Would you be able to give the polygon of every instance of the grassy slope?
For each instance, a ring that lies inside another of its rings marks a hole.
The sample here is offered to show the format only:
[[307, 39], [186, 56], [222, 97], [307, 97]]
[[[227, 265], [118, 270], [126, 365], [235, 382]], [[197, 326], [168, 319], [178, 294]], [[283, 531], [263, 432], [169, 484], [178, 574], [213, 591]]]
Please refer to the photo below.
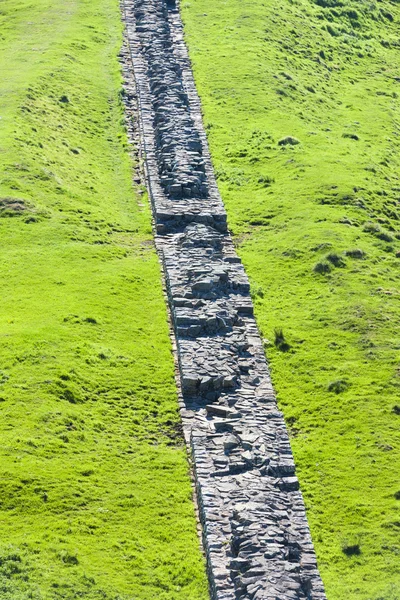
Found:
[[[399, 339], [400, 193], [399, 168], [400, 84], [399, 80], [400, 10], [398, 3], [352, 0], [238, 0], [191, 0], [182, 3], [188, 43], [203, 107], [214, 163], [238, 248], [252, 282], [258, 322], [266, 340], [266, 347], [280, 404], [291, 428], [293, 446], [319, 561], [329, 600], [388, 600], [400, 597], [400, 492], [399, 473], [400, 459], [399, 416], [393, 408], [400, 403]], [[279, 350], [274, 343], [274, 328], [282, 328], [290, 351]], [[299, 139], [300, 145], [278, 145], [287, 135]], [[345, 255], [346, 250], [362, 249], [362, 259]], [[320, 274], [313, 270], [318, 262], [331, 272]]]
[[173, 367], [159, 267], [151, 239], [150, 211], [131, 184], [131, 170], [119, 93], [121, 83], [117, 55], [122, 40], [117, 0], [2, 0], [0, 7], [0, 159], [0, 274], [2, 285], [0, 312], [0, 430], [0, 596], [2, 600], [92, 599], [203, 600], [207, 597], [207, 585], [197, 539], [187, 463], [179, 429]]

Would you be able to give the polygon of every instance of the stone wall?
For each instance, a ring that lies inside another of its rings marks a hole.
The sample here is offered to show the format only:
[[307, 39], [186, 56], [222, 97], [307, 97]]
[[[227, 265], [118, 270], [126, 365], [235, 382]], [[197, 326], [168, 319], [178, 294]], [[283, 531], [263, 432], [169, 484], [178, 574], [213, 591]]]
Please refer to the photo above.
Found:
[[193, 456], [195, 480], [212, 598], [216, 600], [292, 600], [297, 599], [322, 600], [326, 598], [318, 570], [285, 423], [276, 403], [262, 344], [254, 318], [248, 280], [227, 229], [226, 214], [216, 185], [201, 116], [200, 102], [195, 88], [178, 9], [173, 0], [121, 0], [126, 27], [126, 43], [121, 54], [125, 81], [125, 98], [129, 131], [132, 141], [137, 133], [135, 118], [138, 110], [141, 147], [147, 183], [155, 221], [157, 250], [162, 261], [175, 336], [182, 394], [181, 413], [186, 442]]

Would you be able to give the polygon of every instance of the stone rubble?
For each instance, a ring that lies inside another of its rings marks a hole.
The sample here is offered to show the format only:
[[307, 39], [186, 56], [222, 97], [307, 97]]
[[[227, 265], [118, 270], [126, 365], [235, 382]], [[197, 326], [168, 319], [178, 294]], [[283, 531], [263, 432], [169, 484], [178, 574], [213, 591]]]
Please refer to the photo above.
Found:
[[125, 99], [129, 134], [133, 143], [138, 132], [135, 120], [138, 111], [142, 155], [156, 227], [156, 246], [162, 261], [175, 336], [182, 394], [181, 414], [186, 441], [193, 456], [196, 487], [212, 600], [327, 600], [317, 565], [284, 419], [277, 406], [259, 333], [254, 319], [248, 279], [228, 233], [226, 214], [216, 184], [201, 115], [200, 102], [195, 88], [178, 8], [173, 0], [121, 0], [126, 29], [126, 42], [121, 54], [125, 83]]

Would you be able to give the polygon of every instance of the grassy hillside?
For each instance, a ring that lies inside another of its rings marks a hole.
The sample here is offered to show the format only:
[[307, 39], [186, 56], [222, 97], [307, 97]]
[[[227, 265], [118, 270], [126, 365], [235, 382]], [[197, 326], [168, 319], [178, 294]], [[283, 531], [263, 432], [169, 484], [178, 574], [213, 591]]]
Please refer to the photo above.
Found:
[[400, 372], [399, 368], [400, 294], [399, 279], [400, 257], [400, 66], [400, 6], [396, 1], [334, 0], [182, 0], [187, 39], [203, 107], [213, 159], [239, 253], [252, 281], [258, 322], [262, 332], [280, 404], [291, 430], [292, 442], [316, 548], [329, 600], [392, 600], [400, 598]]
[[138, 188], [134, 189], [120, 100], [121, 80], [117, 56], [122, 41], [118, 0], [3, 0], [0, 4], [0, 276], [1, 280], [0, 329], [0, 599], [5, 600], [105, 600], [205, 600], [207, 585], [196, 532], [187, 462], [179, 428], [171, 351], [159, 267], [151, 239], [150, 215], [146, 199]]

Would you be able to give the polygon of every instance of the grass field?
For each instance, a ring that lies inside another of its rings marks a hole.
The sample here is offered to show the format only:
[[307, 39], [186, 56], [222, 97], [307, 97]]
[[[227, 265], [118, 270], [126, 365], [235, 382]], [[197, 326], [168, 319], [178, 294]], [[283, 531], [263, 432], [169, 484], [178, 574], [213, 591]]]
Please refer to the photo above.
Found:
[[207, 584], [196, 531], [187, 461], [180, 431], [166, 311], [162, 293], [159, 266], [153, 246], [148, 203], [141, 189], [132, 187], [132, 172], [120, 100], [121, 82], [118, 59], [122, 35], [118, 0], [2, 0], [0, 7], [0, 271], [2, 287], [0, 310], [0, 472], [0, 600], [155, 600], [206, 600]]
[[258, 322], [262, 332], [280, 405], [286, 416], [322, 574], [329, 600], [395, 600], [400, 598], [400, 370], [399, 366], [400, 296], [399, 278], [400, 258], [400, 66], [400, 5], [396, 1], [336, 0], [182, 0], [187, 39], [202, 102], [213, 159], [237, 248], [251, 279]]

